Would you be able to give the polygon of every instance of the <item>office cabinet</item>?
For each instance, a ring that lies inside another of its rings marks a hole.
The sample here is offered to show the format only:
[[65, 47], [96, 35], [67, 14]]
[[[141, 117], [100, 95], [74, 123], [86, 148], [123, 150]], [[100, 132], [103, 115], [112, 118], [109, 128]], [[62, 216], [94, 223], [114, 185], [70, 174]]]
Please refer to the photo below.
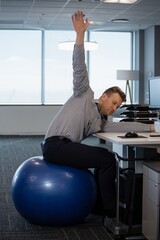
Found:
[[142, 232], [145, 237], [149, 240], [160, 240], [160, 161], [155, 161], [157, 162], [147, 162], [143, 164], [143, 193], [142, 222]]

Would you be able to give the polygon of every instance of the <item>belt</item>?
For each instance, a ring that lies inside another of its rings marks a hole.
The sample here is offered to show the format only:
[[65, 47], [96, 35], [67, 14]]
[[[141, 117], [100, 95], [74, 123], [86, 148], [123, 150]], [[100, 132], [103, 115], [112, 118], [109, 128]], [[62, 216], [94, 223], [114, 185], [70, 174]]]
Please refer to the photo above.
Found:
[[53, 136], [48, 138], [47, 138], [44, 140], [43, 140], [41, 144], [42, 146], [47, 143], [52, 141], [53, 142], [63, 140], [67, 141], [71, 141], [71, 140], [65, 137], [61, 136]]

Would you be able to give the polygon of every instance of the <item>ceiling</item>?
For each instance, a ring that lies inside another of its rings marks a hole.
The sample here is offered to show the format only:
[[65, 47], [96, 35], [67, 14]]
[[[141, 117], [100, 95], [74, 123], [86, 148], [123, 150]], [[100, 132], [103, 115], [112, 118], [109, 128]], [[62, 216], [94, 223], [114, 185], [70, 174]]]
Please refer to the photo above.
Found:
[[[102, 30], [115, 31], [135, 31], [141, 29], [145, 29], [154, 25], [160, 25], [160, 0], [139, 0], [135, 3], [131, 5], [129, 4], [119, 4], [103, 3], [99, 0], [0, 0], [0, 29], [35, 29], [58, 30], [73, 30], [71, 19], [71, 15], [73, 15], [75, 11], [82, 10], [90, 22], [88, 30], [94, 30], [98, 31]], [[128, 19], [130, 22], [121, 23], [116, 23], [111, 21], [114, 19]]]

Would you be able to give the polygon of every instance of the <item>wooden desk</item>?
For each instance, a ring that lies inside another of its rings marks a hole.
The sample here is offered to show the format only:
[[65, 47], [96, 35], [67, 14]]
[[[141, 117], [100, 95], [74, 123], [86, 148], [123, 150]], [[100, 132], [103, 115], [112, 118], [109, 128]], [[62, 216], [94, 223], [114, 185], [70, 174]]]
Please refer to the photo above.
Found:
[[143, 136], [142, 137], [134, 138], [120, 138], [119, 136], [123, 137], [126, 134], [121, 132], [108, 133], [100, 132], [94, 135], [98, 137], [98, 138], [111, 142], [118, 145], [122, 145], [139, 146], [149, 146], [151, 147], [156, 146], [160, 146], [160, 137], [150, 137], [150, 135], [160, 135], [157, 133], [149, 133], [151, 132], [138, 133], [139, 136]]
[[[137, 158], [136, 153], [136, 147], [159, 148], [160, 146], [160, 137], [150, 137], [150, 134], [155, 135], [159, 135], [155, 133], [138, 133], [139, 137], [137, 138], [124, 138], [124, 133], [119, 132], [113, 133], [104, 133], [101, 132], [94, 135], [99, 138], [112, 143], [112, 151], [116, 153], [121, 157], [127, 158], [131, 157], [133, 158]], [[120, 162], [117, 158], [118, 163], [117, 166], [117, 208], [116, 217], [113, 221], [109, 228], [116, 235], [126, 234], [132, 230], [130, 228], [119, 221], [119, 167], [124, 167], [128, 167], [128, 165], [124, 165], [122, 166], [122, 162]], [[142, 168], [143, 164], [138, 161], [135, 160], [135, 169], [137, 168], [136, 172], [141, 172], [142, 174]], [[139, 232], [137, 233], [141, 233], [142, 226], [133, 226], [133, 234]], [[136, 236], [139, 238], [133, 238], [131, 236], [131, 239], [144, 239], [144, 236]], [[129, 165], [129, 160], [128, 162], [124, 162], [125, 164], [128, 163]], [[140, 157], [142, 156], [137, 156]]]
[[[97, 136], [99, 138], [112, 143], [112, 151], [115, 152], [120, 156], [125, 158], [134, 157], [142, 157], [142, 152], [138, 151], [140, 152], [137, 151], [136, 147], [142, 147], [142, 149], [147, 147], [148, 148], [160, 148], [160, 137], [150, 137], [150, 135], [158, 135], [158, 133], [152, 133], [148, 132], [138, 133], [139, 136], [143, 136], [142, 137], [134, 138], [121, 138], [126, 134], [121, 132], [107, 133], [106, 133], [101, 132], [94, 135]], [[135, 162], [135, 167], [136, 173], [141, 172], [142, 172], [142, 163], [140, 162]], [[121, 167], [128, 167], [128, 163], [126, 162], [120, 164]]]

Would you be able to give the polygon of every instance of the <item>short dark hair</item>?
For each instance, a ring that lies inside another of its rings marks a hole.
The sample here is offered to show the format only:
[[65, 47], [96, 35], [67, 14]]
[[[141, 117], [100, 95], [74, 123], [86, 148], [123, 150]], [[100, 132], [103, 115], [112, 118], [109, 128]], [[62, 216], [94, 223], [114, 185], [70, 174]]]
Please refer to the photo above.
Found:
[[105, 90], [104, 93], [105, 93], [109, 96], [115, 93], [118, 93], [122, 100], [122, 102], [125, 102], [126, 100], [126, 95], [118, 86], [115, 86], [111, 87]]

